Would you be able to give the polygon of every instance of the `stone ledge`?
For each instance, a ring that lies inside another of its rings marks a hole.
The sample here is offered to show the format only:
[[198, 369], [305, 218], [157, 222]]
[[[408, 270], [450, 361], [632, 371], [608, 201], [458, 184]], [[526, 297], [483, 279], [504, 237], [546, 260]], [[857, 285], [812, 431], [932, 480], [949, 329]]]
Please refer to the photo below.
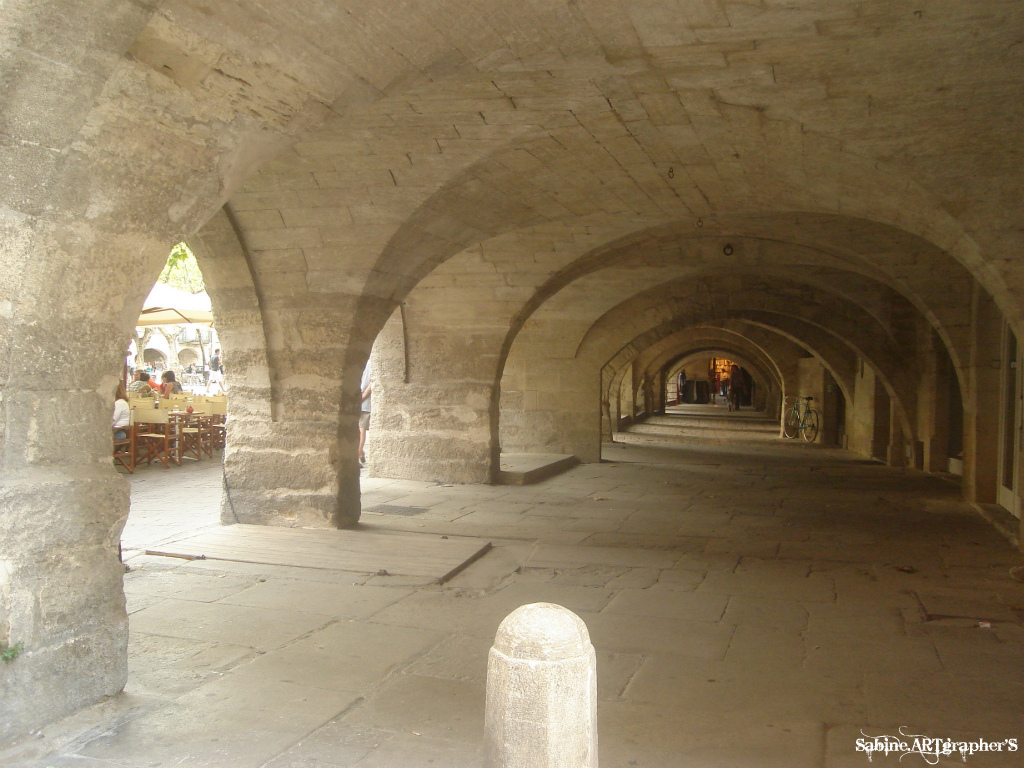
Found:
[[1021, 522], [1008, 511], [998, 504], [978, 503], [971, 504], [980, 515], [993, 525], [993, 527], [1015, 547], [1021, 549], [1021, 544], [1019, 532], [1021, 528]]
[[500, 460], [500, 470], [498, 476], [498, 484], [505, 485], [528, 485], [535, 484], [568, 470], [580, 462], [574, 455], [560, 454], [518, 453], [502, 453]]

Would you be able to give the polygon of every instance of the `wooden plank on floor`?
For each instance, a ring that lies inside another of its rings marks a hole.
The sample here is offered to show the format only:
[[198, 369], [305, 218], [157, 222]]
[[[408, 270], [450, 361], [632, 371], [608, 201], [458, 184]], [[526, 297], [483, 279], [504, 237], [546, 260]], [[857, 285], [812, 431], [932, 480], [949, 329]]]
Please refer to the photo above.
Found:
[[449, 579], [490, 549], [490, 541], [478, 538], [400, 531], [363, 523], [352, 529], [297, 529], [239, 524], [217, 528], [162, 544], [159, 548], [147, 550], [147, 554], [194, 559], [208, 559], [331, 570], [374, 573], [384, 569], [388, 574], [434, 578], [440, 583]]

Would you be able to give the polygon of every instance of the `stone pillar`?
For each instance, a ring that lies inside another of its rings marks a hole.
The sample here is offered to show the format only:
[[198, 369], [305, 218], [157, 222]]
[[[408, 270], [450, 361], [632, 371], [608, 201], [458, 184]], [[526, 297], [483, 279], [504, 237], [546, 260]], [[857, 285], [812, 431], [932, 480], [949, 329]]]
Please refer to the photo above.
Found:
[[439, 381], [403, 384], [390, 380], [373, 394], [373, 415], [367, 445], [367, 455], [372, 476], [452, 483], [487, 483], [492, 481], [493, 453], [490, 411], [492, 387], [491, 382]]
[[129, 508], [128, 485], [112, 466], [110, 421], [115, 386], [123, 371], [124, 350], [143, 300], [167, 252], [164, 243], [138, 235], [91, 229], [84, 223], [30, 219], [0, 208], [0, 259], [5, 265], [7, 280], [0, 280], [0, 644], [21, 649], [18, 657], [0, 666], [0, 740], [42, 725], [123, 688], [126, 679], [128, 630], [118, 546]]
[[997, 496], [997, 474], [999, 450], [999, 424], [1002, 350], [1001, 346], [1003, 318], [994, 300], [976, 281], [972, 296], [971, 343], [967, 375], [968, 386], [963, 393], [964, 407], [964, 429], [963, 492], [966, 500], [981, 503], [995, 503]]
[[226, 523], [347, 527], [356, 523], [360, 515], [359, 472], [357, 456], [358, 385], [365, 353], [352, 347], [368, 348], [370, 331], [351, 327], [359, 301], [350, 295], [307, 291], [307, 283], [284, 271], [279, 261], [260, 253], [250, 254], [243, 245], [227, 209], [218, 212], [190, 242], [206, 279], [223, 348], [229, 400], [228, 442], [224, 457], [225, 479], [221, 519]]
[[497, 331], [466, 335], [417, 320], [417, 308], [395, 310], [374, 343], [374, 386], [371, 428], [367, 441], [368, 472], [373, 476], [456, 483], [492, 483], [498, 468], [497, 430], [492, 422], [498, 405], [493, 402], [497, 354], [503, 336]]
[[613, 372], [606, 367], [601, 372], [600, 398], [601, 424], [601, 442], [613, 442], [615, 410], [614, 404], [617, 399], [617, 394], [613, 391], [614, 379]]
[[852, 402], [847, 405], [847, 430], [850, 450], [866, 456], [875, 456], [875, 451], [873, 443], [875, 423], [875, 401], [876, 379], [874, 369], [861, 357], [858, 361], [858, 372], [855, 378]]
[[618, 417], [616, 420], [616, 431], [620, 431], [623, 426], [628, 426], [634, 424], [634, 415], [636, 406], [635, 399], [635, 391], [632, 384], [632, 378], [631, 369], [627, 369], [624, 373], [620, 382], [619, 388], [618, 409]]
[[652, 414], [664, 414], [667, 403], [667, 385], [665, 371], [661, 370], [653, 374], [652, 379], [652, 401], [653, 403]]
[[598, 758], [596, 657], [585, 623], [568, 609], [549, 603], [535, 603], [518, 608], [501, 622], [488, 661], [485, 718], [485, 768], [598, 768]]
[[907, 447], [902, 422], [899, 415], [897, 402], [895, 398], [890, 398], [889, 425], [889, 436], [887, 454], [887, 465], [896, 468], [909, 467], [912, 457], [907, 457]]
[[919, 326], [915, 357], [919, 374], [917, 388], [917, 412], [916, 419], [919, 438], [914, 441], [916, 467], [929, 472], [944, 472], [948, 470], [949, 416], [949, 378], [951, 370], [950, 360], [941, 340], [930, 326], [921, 321]]
[[821, 437], [820, 442], [827, 445], [840, 445], [840, 434], [841, 426], [839, 422], [840, 416], [839, 399], [842, 395], [840, 388], [834, 377], [826, 368], [823, 372], [823, 382], [821, 412], [822, 416], [820, 425]]
[[[512, 452], [572, 454], [582, 462], [600, 462], [601, 430], [601, 366], [588, 361], [555, 358], [529, 361], [530, 369], [514, 377], [507, 375], [502, 379], [502, 386], [522, 387], [522, 410], [501, 412], [501, 443], [503, 451]], [[632, 403], [623, 398], [621, 407], [623, 416], [632, 414]], [[624, 397], [629, 395], [631, 378], [628, 372], [624, 378]]]
[[883, 383], [876, 374], [874, 388], [874, 425], [872, 441], [872, 457], [884, 461], [888, 461], [890, 434], [890, 422], [892, 413], [891, 398]]

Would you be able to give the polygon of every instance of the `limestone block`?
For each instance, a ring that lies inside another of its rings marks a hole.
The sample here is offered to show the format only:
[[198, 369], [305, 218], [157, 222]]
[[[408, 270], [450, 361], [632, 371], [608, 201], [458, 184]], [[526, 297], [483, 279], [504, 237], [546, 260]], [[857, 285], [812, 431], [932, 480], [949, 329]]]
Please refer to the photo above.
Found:
[[118, 541], [128, 513], [128, 484], [108, 465], [95, 464], [61, 469], [36, 468], [4, 472], [0, 487], [0, 641], [12, 645], [23, 643], [23, 653], [4, 667], [0, 680], [0, 738], [29, 730], [122, 688], [127, 676], [127, 617], [122, 589], [123, 568], [118, 558]]
[[485, 767], [490, 768], [598, 768], [598, 759], [596, 655], [585, 623], [568, 609], [549, 603], [533, 603], [517, 609], [502, 621], [489, 654], [485, 711]]
[[327, 459], [329, 447], [302, 447], [291, 445], [260, 450], [245, 449], [233, 442], [225, 456], [225, 470], [230, 476], [233, 488], [262, 488], [269, 492], [295, 491], [301, 489], [315, 490], [334, 487], [336, 470]]

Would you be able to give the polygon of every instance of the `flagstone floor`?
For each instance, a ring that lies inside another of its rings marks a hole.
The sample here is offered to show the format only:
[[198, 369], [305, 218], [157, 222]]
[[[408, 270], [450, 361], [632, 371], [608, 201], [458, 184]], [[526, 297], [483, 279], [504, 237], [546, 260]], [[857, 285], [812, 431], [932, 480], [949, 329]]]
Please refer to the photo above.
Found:
[[[484, 537], [495, 545], [490, 552], [443, 586], [425, 578], [147, 556], [140, 549], [217, 524], [221, 475], [215, 461], [174, 470], [144, 469], [132, 477], [132, 513], [122, 539], [130, 570], [124, 581], [130, 618], [129, 677], [124, 694], [73, 715], [0, 753], [0, 764], [36, 768], [150, 768], [180, 766], [251, 768], [477, 768], [481, 766], [486, 656], [500, 619], [521, 604], [549, 600], [574, 610], [588, 625], [598, 656], [600, 747], [602, 768], [838, 768], [926, 764], [922, 756], [858, 752], [858, 738], [906, 733], [960, 741], [1024, 739], [1024, 587], [1007, 573], [1024, 558], [957, 497], [957, 487], [944, 479], [884, 467], [843, 451], [770, 443], [702, 446], [691, 441], [679, 446], [609, 445], [602, 464], [582, 465], [538, 485], [524, 487], [448, 486], [364, 477], [364, 506], [422, 508], [418, 514], [366, 516], [378, 525], [422, 533]], [[969, 767], [1023, 765], [1019, 751], [967, 756]], [[959, 751], [938, 763], [963, 765]]]

